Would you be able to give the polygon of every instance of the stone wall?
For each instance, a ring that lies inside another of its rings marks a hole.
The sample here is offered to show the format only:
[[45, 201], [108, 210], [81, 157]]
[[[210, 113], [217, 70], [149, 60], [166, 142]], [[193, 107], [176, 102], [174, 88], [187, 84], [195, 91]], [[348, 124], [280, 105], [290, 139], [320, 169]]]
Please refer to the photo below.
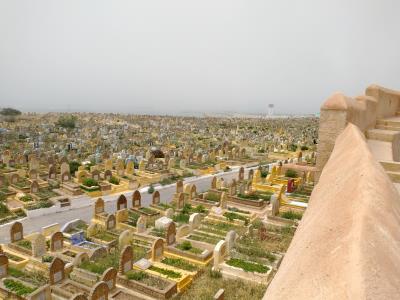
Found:
[[329, 158], [334, 146], [336, 138], [344, 129], [348, 123], [354, 124], [364, 133], [369, 129], [374, 128], [377, 120], [380, 119], [394, 116], [399, 108], [400, 98], [400, 93], [381, 87], [374, 85], [370, 85], [366, 90], [365, 95], [354, 98], [348, 97], [341, 93], [335, 93], [325, 101], [321, 107], [320, 119], [318, 152], [316, 165], [317, 167], [316, 180], [318, 180], [322, 170]]

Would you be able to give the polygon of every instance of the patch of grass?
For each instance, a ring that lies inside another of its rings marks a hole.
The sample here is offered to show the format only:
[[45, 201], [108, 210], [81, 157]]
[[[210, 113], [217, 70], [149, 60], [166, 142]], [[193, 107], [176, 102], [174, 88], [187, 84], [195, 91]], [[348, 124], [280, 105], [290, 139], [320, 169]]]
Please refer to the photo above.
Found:
[[32, 249], [32, 245], [30, 241], [28, 240], [23, 240], [25, 239], [18, 241], [16, 243], [17, 245], [26, 249], [30, 250]]
[[227, 264], [231, 266], [240, 268], [247, 272], [251, 272], [266, 273], [270, 270], [269, 269], [268, 267], [257, 263], [246, 261], [239, 259], [236, 258], [232, 258], [226, 262]]
[[211, 268], [209, 268], [199, 276], [183, 294], [177, 296], [177, 300], [207, 300], [212, 299], [217, 291], [222, 287], [225, 291], [225, 299], [250, 299], [255, 300], [263, 298], [266, 289], [266, 285], [247, 282], [240, 280], [224, 279], [219, 271], [211, 271]]
[[182, 259], [168, 258], [164, 258], [161, 262], [168, 265], [178, 268], [188, 271], [194, 271], [198, 270], [198, 267], [194, 265], [189, 263]]
[[187, 251], [196, 254], [200, 254], [204, 251], [203, 250], [192, 246], [191, 242], [187, 241], [183, 241], [182, 243], [176, 245], [176, 248], [181, 250], [183, 251]]
[[234, 221], [235, 219], [244, 221], [246, 226], [249, 222], [250, 221], [248, 217], [243, 216], [234, 212], [225, 212], [223, 215], [230, 221]]
[[3, 282], [6, 288], [10, 290], [19, 296], [21, 296], [29, 294], [35, 291], [37, 289], [25, 285], [22, 283], [18, 281], [6, 278]]
[[189, 221], [190, 216], [188, 214], [180, 213], [178, 214], [173, 216], [173, 221], [179, 223], [188, 223]]
[[182, 274], [181, 273], [166, 269], [157, 267], [156, 266], [152, 266], [148, 269], [164, 275], [168, 277], [169, 278], [178, 279], [176, 278], [181, 278]]
[[[136, 271], [132, 270], [128, 272], [125, 275], [127, 279], [132, 280], [138, 281], [148, 286], [157, 288], [158, 289], [162, 290], [166, 288], [169, 284], [170, 283], [166, 281], [159, 277], [153, 276], [150, 275], [142, 271]], [[138, 273], [140, 274], [135, 274]]]
[[302, 214], [291, 210], [287, 211], [286, 211], [280, 214], [281, 217], [286, 219], [295, 220], [301, 220], [302, 216]]
[[111, 176], [110, 180], [109, 178], [109, 183], [116, 185], [119, 185], [120, 181], [117, 177], [113, 176]]

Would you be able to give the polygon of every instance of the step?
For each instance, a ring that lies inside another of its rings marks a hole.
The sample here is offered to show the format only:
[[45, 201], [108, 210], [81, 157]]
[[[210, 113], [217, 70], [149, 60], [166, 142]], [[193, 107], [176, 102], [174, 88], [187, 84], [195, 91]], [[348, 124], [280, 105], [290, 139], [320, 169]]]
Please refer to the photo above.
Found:
[[368, 130], [366, 135], [368, 139], [372, 140], [376, 140], [386, 142], [393, 142], [396, 138], [399, 139], [400, 137], [400, 131], [387, 130], [379, 129], [372, 129]]
[[379, 119], [377, 120], [376, 125], [381, 125], [388, 126], [399, 127], [400, 129], [400, 118], [398, 117], [393, 117], [395, 118]]
[[396, 131], [400, 131], [400, 127], [390, 126], [380, 125], [376, 125], [376, 127], [374, 128], [378, 129], [387, 130]]
[[399, 183], [400, 183], [400, 172], [389, 171], [385, 172], [387, 173], [390, 178], [391, 178], [392, 182]]
[[380, 163], [386, 171], [395, 172], [400, 172], [400, 162], [390, 161], [380, 161]]

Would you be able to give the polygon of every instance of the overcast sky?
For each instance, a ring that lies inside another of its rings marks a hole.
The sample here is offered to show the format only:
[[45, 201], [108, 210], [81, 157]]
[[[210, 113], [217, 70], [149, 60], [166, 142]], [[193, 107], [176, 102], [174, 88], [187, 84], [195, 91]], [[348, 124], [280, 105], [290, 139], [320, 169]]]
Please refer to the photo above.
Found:
[[329, 95], [338, 90], [352, 96], [363, 93], [368, 84], [375, 83], [394, 89], [400, 89], [400, 0], [394, 0], [196, 0], [85, 0], [0, 0], [0, 107], [9, 106], [26, 111], [82, 111], [138, 113], [229, 112], [259, 113], [266, 112], [268, 103], [274, 103], [276, 113], [317, 113], [321, 104]]

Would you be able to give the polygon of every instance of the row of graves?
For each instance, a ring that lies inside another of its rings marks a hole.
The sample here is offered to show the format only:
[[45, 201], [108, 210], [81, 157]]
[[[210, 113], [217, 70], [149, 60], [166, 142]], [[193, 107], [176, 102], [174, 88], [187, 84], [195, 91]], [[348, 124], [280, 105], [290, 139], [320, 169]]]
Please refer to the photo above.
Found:
[[[7, 149], [2, 155], [2, 159], [5, 165], [0, 171], [0, 224], [4, 224], [16, 219], [26, 216], [28, 211], [37, 209], [50, 207], [54, 205], [69, 205], [69, 199], [59, 189], [59, 184], [56, 179], [55, 170], [53, 174], [54, 164], [54, 160], [51, 156], [45, 162], [45, 158], [38, 159], [34, 156], [22, 156], [17, 158], [18, 166], [12, 158], [10, 153]], [[49, 170], [45, 171], [45, 165], [49, 163]]]
[[[159, 192], [155, 191], [152, 196], [152, 202], [149, 207], [141, 207], [141, 193], [136, 190], [129, 200], [122, 194], [117, 198], [114, 213], [106, 212], [104, 199], [95, 199], [92, 222], [88, 224], [78, 219], [64, 225], [54, 224], [42, 228], [42, 232], [24, 236], [22, 224], [16, 221], [10, 229], [10, 243], [2, 246], [0, 257], [0, 298], [14, 297], [21, 299], [168, 299], [183, 293], [191, 293], [191, 287], [210, 268], [228, 278], [260, 283], [266, 286], [273, 277], [294, 234], [298, 222], [279, 217], [279, 211], [286, 209], [279, 193], [271, 193], [269, 198], [262, 198], [265, 193], [253, 190], [251, 186], [254, 174], [250, 174], [246, 180], [243, 167], [239, 173], [238, 178], [227, 184], [221, 178], [213, 177], [210, 190], [204, 193], [198, 193], [195, 185], [177, 181], [175, 194], [170, 204], [162, 200]], [[256, 194], [263, 203], [254, 205], [249, 199], [237, 200], [237, 194]], [[223, 297], [223, 293], [219, 291], [219, 296]]]

